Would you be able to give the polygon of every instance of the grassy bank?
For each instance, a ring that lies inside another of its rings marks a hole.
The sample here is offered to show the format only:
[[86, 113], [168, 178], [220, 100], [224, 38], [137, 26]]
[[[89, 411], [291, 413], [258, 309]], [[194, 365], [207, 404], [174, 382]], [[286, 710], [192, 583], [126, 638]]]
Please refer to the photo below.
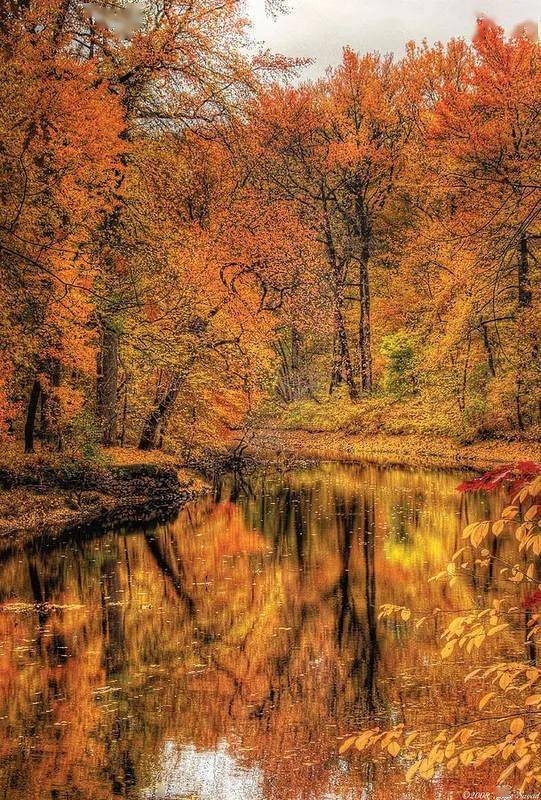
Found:
[[112, 449], [100, 454], [92, 462], [46, 453], [23, 455], [16, 446], [6, 445], [0, 457], [0, 540], [3, 546], [13, 543], [23, 543], [38, 537], [52, 538], [77, 530], [140, 519], [154, 519], [174, 512], [185, 502], [201, 493], [207, 487], [198, 475], [182, 467], [171, 457], [161, 453], [145, 453], [129, 449]]
[[351, 402], [343, 393], [310, 400], [302, 400], [280, 405], [273, 401], [264, 406], [256, 419], [259, 427], [269, 427], [287, 430], [302, 430], [313, 433], [336, 433], [349, 435], [369, 436], [383, 434], [396, 437], [414, 435], [450, 439], [458, 445], [470, 444], [486, 440], [515, 440], [534, 444], [541, 441], [541, 426], [532, 424], [524, 434], [518, 431], [512, 421], [514, 409], [509, 407], [509, 420], [494, 411], [477, 412], [473, 409], [461, 412], [455, 403], [438, 403], [422, 395], [414, 395], [398, 399], [382, 394], [361, 397], [357, 402]]
[[478, 471], [485, 471], [502, 464], [525, 460], [541, 461], [541, 443], [529, 441], [507, 441], [492, 439], [466, 444], [457, 443], [453, 438], [446, 436], [411, 434], [394, 435], [385, 433], [349, 434], [342, 431], [289, 430], [277, 428], [268, 428], [255, 431], [250, 447], [262, 459], [281, 460], [299, 457], [309, 459], [368, 461], [378, 463], [434, 468], [470, 469]]
[[428, 404], [426, 397], [414, 396], [399, 399], [377, 393], [353, 403], [344, 394], [338, 394], [283, 404], [269, 403], [253, 421], [256, 433], [251, 447], [263, 458], [289, 458], [293, 455], [306, 458], [366, 460], [405, 465], [486, 470], [501, 464], [525, 460], [541, 460], [541, 430], [531, 426], [527, 434], [510, 433], [506, 436], [501, 432], [509, 429], [495, 416], [485, 415], [481, 417], [461, 414], [455, 405]]

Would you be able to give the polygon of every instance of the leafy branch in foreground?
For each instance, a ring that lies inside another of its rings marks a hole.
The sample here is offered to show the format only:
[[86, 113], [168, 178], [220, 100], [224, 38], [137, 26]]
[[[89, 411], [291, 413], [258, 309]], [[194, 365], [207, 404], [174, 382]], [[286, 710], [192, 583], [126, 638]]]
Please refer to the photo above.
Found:
[[[409, 729], [403, 722], [386, 731], [376, 726], [349, 737], [341, 744], [339, 752], [373, 750], [404, 760], [408, 782], [416, 777], [429, 781], [439, 770], [452, 771], [461, 767], [478, 767], [492, 761], [500, 765], [499, 783], [511, 780], [521, 780], [521, 792], [534, 783], [541, 784], [541, 670], [526, 655], [524, 661], [510, 660], [478, 667], [465, 676], [464, 681], [479, 685], [478, 714], [472, 718], [435, 730], [430, 728]], [[467, 546], [459, 549], [445, 569], [431, 580], [445, 579], [452, 585], [471, 572], [473, 563], [489, 566], [498, 562], [503, 583], [510, 587], [510, 597], [493, 600], [487, 608], [472, 608], [453, 617], [441, 635], [444, 642], [440, 655], [441, 661], [460, 651], [467, 657], [491, 639], [511, 630], [518, 614], [525, 614], [527, 630], [526, 647], [541, 639], [541, 614], [535, 611], [541, 599], [541, 584], [537, 564], [541, 549], [541, 464], [526, 463], [489, 473], [473, 482], [459, 486], [462, 491], [475, 491], [481, 488], [497, 489], [504, 481], [512, 486], [512, 502], [505, 507], [496, 521], [480, 521], [467, 526], [462, 536]], [[492, 534], [493, 539], [505, 538], [513, 554], [511, 561], [500, 559], [483, 545]], [[388, 604], [381, 607], [380, 618], [397, 615], [405, 622], [412, 616], [408, 608]], [[425, 615], [414, 622], [417, 628], [427, 619]], [[532, 589], [529, 593], [520, 592], [521, 584]]]

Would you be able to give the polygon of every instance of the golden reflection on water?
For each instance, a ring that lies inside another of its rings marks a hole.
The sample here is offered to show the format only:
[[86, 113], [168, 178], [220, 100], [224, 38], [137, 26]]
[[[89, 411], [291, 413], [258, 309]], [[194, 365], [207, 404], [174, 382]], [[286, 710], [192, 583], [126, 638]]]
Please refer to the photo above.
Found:
[[[169, 800], [351, 800], [359, 798], [448, 797], [450, 789], [482, 787], [493, 778], [478, 771], [437, 778], [430, 784], [409, 789], [404, 782], [404, 764], [355, 755], [338, 757], [339, 738], [366, 725], [405, 722], [408, 727], [456, 722], [475, 709], [476, 701], [461, 680], [471, 664], [438, 664], [441, 631], [451, 610], [472, 607], [483, 596], [498, 592], [497, 578], [485, 568], [475, 571], [470, 582], [453, 588], [429, 581], [459, 546], [462, 527], [488, 513], [486, 499], [459, 495], [454, 489], [464, 475], [359, 465], [329, 464], [297, 472], [269, 473], [248, 481], [230, 480], [165, 525], [77, 541], [46, 551], [27, 550], [4, 558], [0, 575], [0, 795], [7, 800], [107, 800], [121, 797]], [[411, 607], [415, 617], [436, 607], [442, 610], [416, 632], [412, 621], [376, 618], [382, 602]], [[521, 637], [510, 634], [490, 646], [522, 658]]]

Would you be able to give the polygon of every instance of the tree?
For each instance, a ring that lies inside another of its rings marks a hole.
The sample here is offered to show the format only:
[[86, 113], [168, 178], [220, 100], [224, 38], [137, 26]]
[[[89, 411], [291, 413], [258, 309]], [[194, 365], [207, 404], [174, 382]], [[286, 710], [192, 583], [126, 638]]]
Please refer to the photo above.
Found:
[[539, 238], [540, 187], [539, 172], [539, 46], [522, 34], [506, 40], [502, 30], [493, 25], [480, 24], [474, 43], [474, 53], [466, 72], [466, 80], [459, 85], [446, 79], [427, 134], [435, 159], [433, 175], [440, 190], [433, 199], [439, 212], [434, 221], [449, 244], [449, 256], [464, 258], [465, 251], [471, 254], [471, 276], [468, 282], [475, 297], [469, 327], [482, 338], [492, 376], [512, 374], [515, 382], [514, 401], [518, 428], [524, 429], [526, 415], [532, 423], [539, 409], [540, 374], [537, 313], [532, 306], [532, 265], [537, 264], [535, 252]]
[[[37, 404], [41, 397], [42, 423], [46, 435], [59, 443], [59, 424], [58, 393], [60, 372], [75, 366], [85, 368], [85, 347], [90, 343], [86, 325], [91, 312], [93, 271], [88, 259], [91, 234], [111, 206], [115, 176], [121, 153], [122, 114], [117, 98], [109, 92], [108, 83], [93, 63], [80, 63], [63, 49], [64, 41], [54, 24], [60, 9], [54, 3], [35, 10], [20, 6], [3, 20], [2, 49], [2, 111], [0, 117], [2, 133], [2, 222], [0, 246], [2, 253], [2, 281], [11, 299], [3, 321], [8, 337], [22, 336], [11, 355], [13, 367], [27, 375], [32, 387], [26, 425], [26, 449], [32, 450]], [[43, 25], [43, 34], [36, 36], [33, 27]]]
[[334, 350], [330, 385], [331, 391], [344, 378], [351, 399], [355, 400], [358, 394], [345, 321], [345, 295], [351, 248], [343, 222], [336, 212], [336, 177], [329, 168], [330, 144], [325, 134], [325, 112], [318, 87], [307, 85], [297, 89], [275, 87], [260, 98], [251, 115], [256, 145], [253, 155], [256, 173], [277, 199], [290, 205], [306, 235], [312, 239], [316, 261], [319, 266], [319, 279], [315, 278], [321, 289], [320, 305], [329, 302], [332, 322]]
[[391, 214], [390, 207], [400, 203], [400, 182], [406, 167], [407, 147], [414, 125], [402, 88], [399, 71], [390, 58], [382, 58], [376, 54], [361, 56], [346, 48], [341, 65], [330, 72], [322, 87], [324, 96], [326, 125], [323, 132], [329, 144], [329, 159], [336, 175], [333, 185], [333, 200], [351, 238], [353, 250], [352, 256], [358, 266], [358, 280], [360, 309], [359, 340], [361, 390], [370, 393], [373, 387], [370, 274], [369, 266], [379, 250], [380, 256], [388, 254], [385, 248], [391, 227], [395, 236], [400, 227], [399, 218]]

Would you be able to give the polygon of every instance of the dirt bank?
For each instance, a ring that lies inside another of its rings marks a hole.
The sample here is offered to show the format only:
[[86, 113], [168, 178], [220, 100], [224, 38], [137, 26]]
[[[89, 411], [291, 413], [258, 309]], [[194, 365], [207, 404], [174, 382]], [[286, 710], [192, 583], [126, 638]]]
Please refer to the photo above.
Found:
[[2, 547], [26, 543], [37, 538], [56, 539], [77, 531], [136, 521], [165, 518], [175, 513], [183, 504], [199, 495], [208, 488], [196, 474], [181, 468], [171, 459], [158, 454], [135, 455], [135, 462], [129, 460], [135, 454], [127, 452], [117, 453], [109, 453], [109, 463], [98, 468], [71, 464], [67, 468], [65, 463], [38, 456], [3, 458], [0, 464], [0, 543]]

